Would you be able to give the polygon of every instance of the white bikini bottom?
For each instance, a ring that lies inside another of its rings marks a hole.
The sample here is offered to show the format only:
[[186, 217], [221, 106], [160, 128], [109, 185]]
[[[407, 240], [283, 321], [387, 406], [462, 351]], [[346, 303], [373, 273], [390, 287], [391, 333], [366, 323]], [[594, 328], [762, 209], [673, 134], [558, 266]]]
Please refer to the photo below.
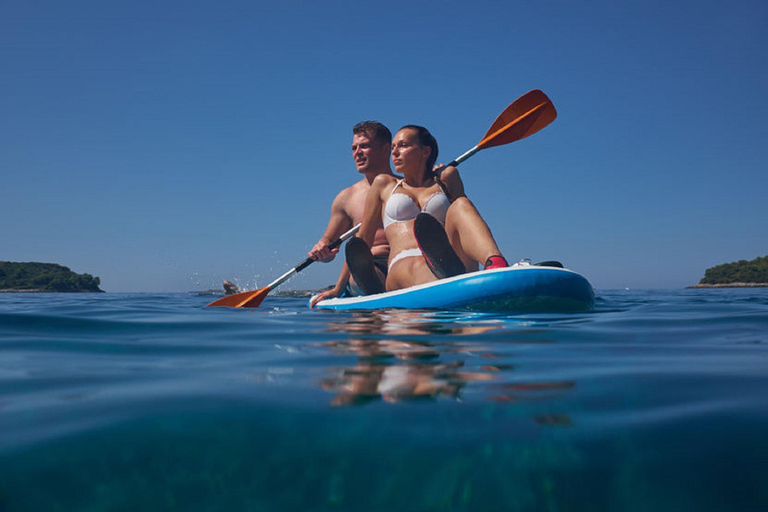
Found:
[[391, 270], [394, 264], [401, 259], [405, 258], [410, 257], [422, 256], [422, 252], [418, 247], [416, 248], [406, 249], [398, 253], [389, 263], [388, 270]]

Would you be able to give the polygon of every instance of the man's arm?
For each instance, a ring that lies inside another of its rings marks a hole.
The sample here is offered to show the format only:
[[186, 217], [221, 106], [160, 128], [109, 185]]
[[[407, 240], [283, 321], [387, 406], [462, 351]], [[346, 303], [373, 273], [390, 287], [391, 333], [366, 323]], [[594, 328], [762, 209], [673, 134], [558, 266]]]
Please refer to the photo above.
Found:
[[327, 245], [336, 239], [352, 227], [352, 220], [346, 210], [346, 204], [349, 193], [347, 188], [337, 195], [332, 204], [330, 218], [324, 234], [311, 250], [309, 251], [308, 256], [313, 259], [323, 262], [329, 262], [333, 260], [339, 249], [329, 250]]

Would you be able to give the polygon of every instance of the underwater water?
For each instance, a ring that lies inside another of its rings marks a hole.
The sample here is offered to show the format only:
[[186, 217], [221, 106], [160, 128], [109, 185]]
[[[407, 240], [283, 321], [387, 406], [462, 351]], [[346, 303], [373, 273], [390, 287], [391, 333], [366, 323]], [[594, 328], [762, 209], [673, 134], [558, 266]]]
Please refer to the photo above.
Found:
[[714, 511], [768, 510], [768, 289], [726, 290], [598, 290], [596, 312], [579, 314], [515, 315], [450, 312], [385, 311], [358, 313], [308, 310], [305, 298], [269, 296], [258, 310], [203, 308], [216, 297], [190, 294], [0, 294], [0, 511], [203, 510], [302, 511], [383, 510]]

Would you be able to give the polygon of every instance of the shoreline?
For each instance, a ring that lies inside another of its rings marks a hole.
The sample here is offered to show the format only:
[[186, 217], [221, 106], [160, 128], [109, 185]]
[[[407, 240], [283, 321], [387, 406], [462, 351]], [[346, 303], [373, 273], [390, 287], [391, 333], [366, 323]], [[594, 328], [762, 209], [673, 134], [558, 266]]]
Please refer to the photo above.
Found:
[[107, 293], [101, 290], [99, 291], [82, 290], [76, 291], [66, 291], [66, 292], [46, 290], [42, 289], [0, 289], [0, 293]]
[[700, 284], [688, 286], [687, 285], [686, 289], [708, 288], [753, 288], [768, 287], [768, 283], [744, 283], [738, 282], [736, 283], [714, 284]]

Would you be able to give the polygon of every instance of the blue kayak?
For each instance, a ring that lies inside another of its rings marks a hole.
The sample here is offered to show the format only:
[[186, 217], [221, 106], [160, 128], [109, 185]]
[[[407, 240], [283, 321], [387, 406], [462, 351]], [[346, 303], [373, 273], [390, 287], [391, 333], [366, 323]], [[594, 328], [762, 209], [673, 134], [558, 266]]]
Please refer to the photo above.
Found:
[[554, 312], [578, 312], [591, 311], [594, 306], [594, 291], [588, 280], [578, 273], [563, 268], [519, 264], [510, 267], [473, 272], [408, 288], [373, 295], [327, 299], [314, 306], [318, 309], [339, 310], [365, 310], [389, 308], [452, 310], [456, 309], [481, 311], [541, 313]]

